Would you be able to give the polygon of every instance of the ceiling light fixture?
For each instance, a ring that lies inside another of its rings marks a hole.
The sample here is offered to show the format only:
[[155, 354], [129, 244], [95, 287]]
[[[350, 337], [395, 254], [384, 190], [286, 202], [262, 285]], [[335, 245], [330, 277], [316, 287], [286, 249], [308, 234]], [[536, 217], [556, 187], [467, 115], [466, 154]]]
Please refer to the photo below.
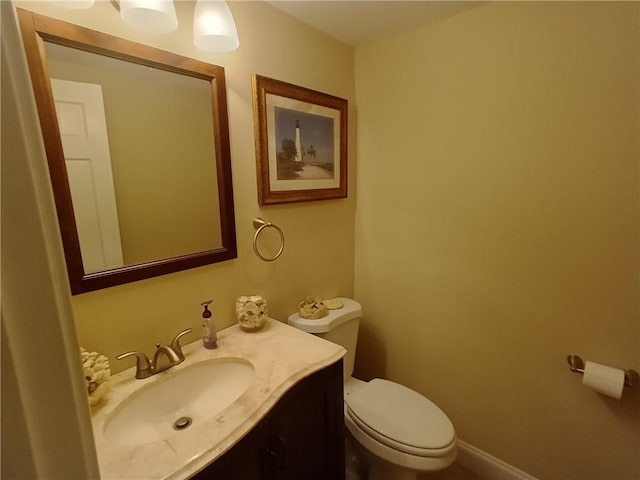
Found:
[[227, 4], [224, 0], [197, 0], [194, 13], [193, 26], [194, 45], [202, 50], [210, 52], [223, 53], [229, 52], [238, 48], [239, 44], [238, 36], [234, 20], [230, 10]]
[[[235, 23], [233, 16], [225, 0], [196, 0], [193, 21], [193, 40], [196, 47], [207, 52], [218, 53], [226, 53], [237, 49], [239, 45], [239, 40]], [[173, 0], [111, 0], [119, 10], [121, 18], [128, 26], [151, 33], [168, 33], [178, 29], [178, 22], [175, 7]], [[54, 3], [70, 8], [90, 8], [96, 0], [54, 0]]]
[[168, 33], [177, 29], [178, 23], [174, 4], [172, 0], [120, 0], [119, 4], [120, 8], [120, 14], [123, 21], [130, 26], [142, 30], [153, 33]]
[[57, 0], [54, 2], [62, 6], [71, 9], [87, 9], [93, 6], [96, 0]]

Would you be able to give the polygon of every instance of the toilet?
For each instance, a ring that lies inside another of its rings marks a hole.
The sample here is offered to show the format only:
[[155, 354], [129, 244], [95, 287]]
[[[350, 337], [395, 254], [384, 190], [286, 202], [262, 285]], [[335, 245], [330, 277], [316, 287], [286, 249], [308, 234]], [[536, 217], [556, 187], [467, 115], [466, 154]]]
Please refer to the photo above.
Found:
[[319, 319], [304, 319], [297, 314], [289, 315], [288, 324], [342, 346], [347, 350], [344, 360], [344, 413], [347, 430], [348, 478], [363, 480], [416, 480], [419, 474], [444, 469], [455, 460], [457, 439], [453, 425], [444, 412], [424, 396], [402, 385], [386, 380], [377, 378], [367, 382], [352, 377], [355, 359], [359, 322], [362, 312], [361, 305], [353, 299], [340, 298], [344, 305], [341, 309], [329, 310], [328, 315]]

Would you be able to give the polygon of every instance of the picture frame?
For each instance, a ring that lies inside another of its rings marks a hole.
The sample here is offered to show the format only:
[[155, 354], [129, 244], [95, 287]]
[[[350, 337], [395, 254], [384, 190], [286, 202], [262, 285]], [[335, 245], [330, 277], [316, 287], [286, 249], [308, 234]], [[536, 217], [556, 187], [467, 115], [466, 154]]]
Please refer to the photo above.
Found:
[[347, 198], [347, 164], [348, 100], [256, 74], [252, 77], [258, 196], [259, 205], [263, 205], [343, 198]]

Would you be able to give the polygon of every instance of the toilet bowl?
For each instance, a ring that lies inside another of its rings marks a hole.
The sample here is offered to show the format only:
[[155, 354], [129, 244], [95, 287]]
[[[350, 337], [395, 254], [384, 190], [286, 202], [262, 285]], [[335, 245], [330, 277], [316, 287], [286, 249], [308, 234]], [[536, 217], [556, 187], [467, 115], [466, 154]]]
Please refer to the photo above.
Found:
[[444, 412], [425, 397], [403, 385], [379, 378], [366, 382], [352, 377], [361, 308], [359, 303], [350, 299], [340, 298], [344, 305], [341, 309], [331, 310], [327, 316], [313, 320], [301, 318], [298, 314], [291, 315], [288, 320], [289, 324], [343, 346], [347, 351], [344, 360], [344, 414], [348, 435], [348, 444], [353, 445], [353, 453], [365, 467], [367, 480], [414, 480], [419, 473], [444, 469], [454, 461], [456, 456], [456, 436], [454, 427]]

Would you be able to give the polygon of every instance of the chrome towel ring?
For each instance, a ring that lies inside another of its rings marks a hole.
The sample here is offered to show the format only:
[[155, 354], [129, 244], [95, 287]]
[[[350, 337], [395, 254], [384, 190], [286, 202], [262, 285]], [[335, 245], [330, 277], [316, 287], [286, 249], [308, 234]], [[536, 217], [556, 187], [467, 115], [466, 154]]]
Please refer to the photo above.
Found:
[[[253, 240], [253, 248], [256, 255], [262, 260], [266, 262], [270, 262], [276, 260], [282, 253], [284, 249], [285, 242], [285, 238], [283, 233], [281, 229], [277, 226], [260, 218], [255, 218], [253, 221], [253, 225], [256, 230]], [[280, 236], [280, 247], [278, 251], [274, 256], [269, 258], [262, 255], [259, 250], [257, 244], [260, 233], [264, 230], [270, 227], [276, 229]]]

